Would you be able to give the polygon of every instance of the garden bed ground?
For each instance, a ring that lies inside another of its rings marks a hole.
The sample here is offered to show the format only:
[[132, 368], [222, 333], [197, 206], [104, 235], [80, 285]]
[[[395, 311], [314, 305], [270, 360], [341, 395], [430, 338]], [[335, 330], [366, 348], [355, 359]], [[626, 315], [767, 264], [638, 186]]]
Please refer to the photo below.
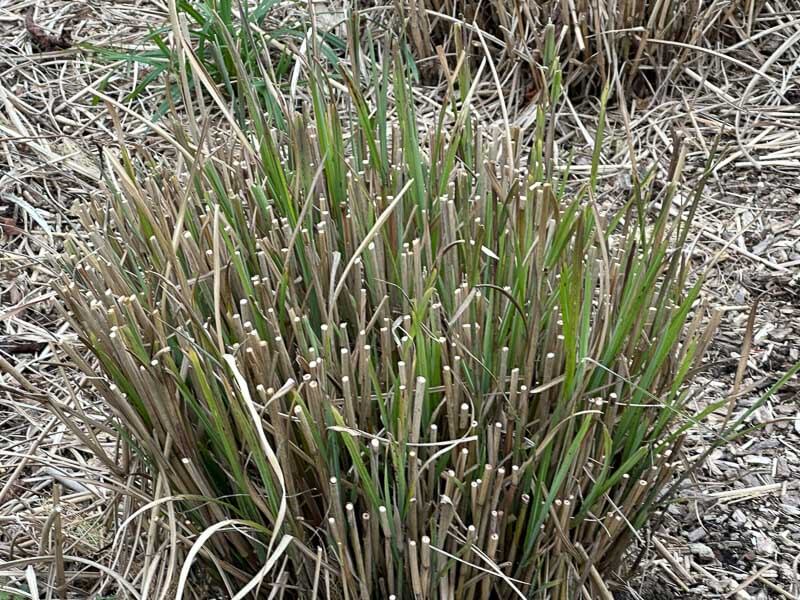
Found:
[[[36, 578], [41, 597], [54, 582], [49, 557], [42, 530], [53, 525], [53, 483], [61, 484], [60, 515], [70, 590], [93, 589], [103, 580], [108, 595], [129, 570], [112, 543], [115, 523], [127, 504], [125, 482], [86, 452], [80, 439], [51, 412], [52, 400], [91, 411], [103, 411], [82, 387], [58, 343], [72, 335], [57, 315], [46, 256], [75, 224], [74, 204], [93, 199], [104, 201], [102, 151], [116, 153], [118, 130], [133, 147], [159, 156], [159, 141], [133, 113], [148, 114], [148, 97], [126, 105], [125, 92], [144, 73], [99, 60], [73, 43], [134, 45], [148, 29], [164, 22], [166, 9], [158, 2], [42, 2], [33, 16], [49, 37], [35, 46], [37, 30], [26, 24], [26, 12], [37, 3], [25, 0], [0, 3], [0, 366], [0, 586], [19, 588]], [[744, 339], [752, 332], [752, 345], [732, 414], [744, 410], [789, 367], [800, 359], [800, 46], [798, 14], [768, 3], [750, 41], [733, 50], [698, 56], [654, 98], [635, 99], [630, 117], [640, 167], [669, 155], [673, 126], [683, 131], [687, 141], [687, 186], [701, 171], [706, 149], [720, 130], [725, 154], [704, 195], [693, 241], [694, 265], [709, 270], [704, 300], [724, 312], [703, 379], [701, 403], [731, 395]], [[800, 598], [800, 383], [795, 379], [753, 415], [754, 431], [713, 454], [686, 484], [656, 531], [644, 531], [638, 550], [643, 550], [641, 575], [619, 583], [621, 598]], [[613, 202], [621, 196], [630, 170], [620, 112], [611, 107], [608, 151], [604, 153], [602, 201]], [[591, 101], [564, 111], [558, 130], [594, 132], [597, 116]], [[703, 453], [726, 414], [716, 414], [685, 446], [686, 466]], [[580, 134], [562, 141], [576, 151], [578, 165], [592, 153]], [[103, 84], [105, 93], [132, 112], [93, 100], [92, 90]], [[750, 65], [765, 74], [749, 89], [753, 75], [728, 57]], [[754, 303], [757, 307], [751, 328], [747, 323]], [[739, 131], [735, 126], [736, 111], [741, 111]], [[795, 44], [780, 47], [793, 36]]]

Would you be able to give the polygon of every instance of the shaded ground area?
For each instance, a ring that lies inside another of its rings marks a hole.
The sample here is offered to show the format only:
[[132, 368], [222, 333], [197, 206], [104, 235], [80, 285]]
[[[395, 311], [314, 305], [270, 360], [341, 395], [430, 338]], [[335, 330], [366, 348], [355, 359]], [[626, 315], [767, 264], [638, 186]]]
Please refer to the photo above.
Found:
[[[30, 1], [0, 5], [0, 347], [0, 360], [15, 370], [0, 369], [0, 585], [19, 588], [36, 578], [40, 589], [55, 584], [50, 558], [34, 564], [29, 558], [50, 555], [50, 532], [54, 526], [65, 541], [67, 587], [77, 597], [80, 588], [107, 593], [119, 585], [113, 572], [126, 576], [135, 557], [113, 541], [120, 514], [130, 514], [136, 486], [124, 476], [125, 461], [111, 427], [87, 440], [85, 431], [70, 431], [51, 410], [88, 412], [104, 420], [103, 409], [83, 389], [58, 343], [71, 340], [48, 284], [54, 274], [45, 257], [77, 223], [75, 204], [94, 198], [102, 203], [102, 150], [115, 152], [118, 130], [134, 145], [158, 156], [158, 142], [145, 124], [118, 108], [93, 100], [93, 88], [144, 115], [152, 111], [147, 94], [131, 105], [124, 98], [144, 71], [101, 60], [86, 48], [49, 46], [25, 27]], [[686, 195], [718, 133], [724, 152], [705, 193], [690, 250], [694, 269], [709, 273], [703, 300], [722, 313], [697, 405], [728, 397], [732, 417], [747, 409], [800, 355], [800, 76], [800, 20], [781, 6], [767, 5], [747, 43], [698, 56], [676, 72], [674, 85], [660, 89], [656, 97], [632, 100], [628, 119], [640, 170], [655, 162], [666, 173], [675, 129], [683, 132], [686, 142]], [[657, 531], [642, 531], [643, 575], [621, 583], [620, 598], [799, 598], [800, 592], [800, 386], [796, 379], [752, 415], [753, 430], [727, 448], [715, 451], [685, 485]], [[50, 39], [89, 44], [135, 44], [148, 29], [163, 22], [165, 8], [157, 3], [129, 2], [51, 3], [31, 16]], [[565, 107], [559, 121], [560, 148], [576, 150], [575, 177], [585, 175], [597, 118], [595, 105], [589, 101], [582, 105]], [[612, 108], [608, 148], [604, 153], [604, 202], [613, 203], [631, 182], [625, 118]], [[728, 414], [718, 411], [685, 446], [687, 467], [704, 452]], [[104, 447], [109, 463], [99, 461], [86, 444]], [[746, 339], [752, 345], [743, 364], [739, 358]], [[125, 535], [140, 536], [133, 526]], [[731, 59], [753, 66], [749, 71]]]

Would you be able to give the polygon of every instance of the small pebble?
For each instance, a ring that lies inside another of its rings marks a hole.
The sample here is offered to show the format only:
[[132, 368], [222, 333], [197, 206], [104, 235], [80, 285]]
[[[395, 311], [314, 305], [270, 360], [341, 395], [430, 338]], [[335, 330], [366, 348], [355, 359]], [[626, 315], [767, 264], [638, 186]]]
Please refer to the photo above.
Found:
[[769, 536], [757, 531], [752, 533], [752, 538], [754, 547], [757, 553], [763, 556], [774, 556], [779, 551], [776, 544]]
[[693, 543], [698, 542], [705, 538], [706, 534], [706, 530], [702, 527], [698, 527], [690, 532], [688, 536], [689, 541]]
[[701, 543], [690, 543], [688, 547], [691, 552], [699, 561], [708, 562], [714, 560], [715, 556], [713, 551], [708, 545]]

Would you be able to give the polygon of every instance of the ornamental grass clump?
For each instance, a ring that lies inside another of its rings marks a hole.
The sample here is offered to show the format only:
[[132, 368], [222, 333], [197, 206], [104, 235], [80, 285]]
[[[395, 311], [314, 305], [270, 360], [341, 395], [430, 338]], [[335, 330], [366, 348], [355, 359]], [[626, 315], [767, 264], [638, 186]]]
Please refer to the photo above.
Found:
[[546, 28], [551, 23], [556, 29], [556, 46], [564, 68], [566, 82], [572, 97], [599, 94], [604, 85], [619, 80], [611, 91], [623, 90], [646, 96], [653, 94], [662, 82], [680, 74], [682, 65], [702, 60], [705, 48], [714, 48], [725, 39], [746, 39], [763, 3], [732, 0], [726, 3], [676, 0], [621, 0], [612, 3], [589, 0], [537, 0], [472, 2], [467, 0], [411, 0], [398, 6], [411, 50], [430, 80], [436, 80], [444, 56], [453, 56], [462, 47], [479, 62], [488, 53], [495, 64], [497, 77], [493, 83], [503, 88], [509, 106], [525, 106], [546, 87], [540, 68], [547, 41]]
[[545, 109], [540, 107], [533, 147], [525, 149], [515, 129], [492, 135], [476, 125], [470, 113], [471, 84], [454, 72], [454, 94], [432, 126], [417, 123], [403, 64], [397, 60], [378, 74], [369, 95], [343, 71], [348, 103], [328, 88], [318, 68], [308, 67], [310, 102], [298, 113], [281, 101], [283, 130], [254, 95], [246, 96], [247, 124], [216, 116], [184, 96], [195, 126], [169, 137], [179, 151], [176, 163], [159, 169], [123, 154], [113, 165], [108, 204], [87, 204], [81, 216], [89, 238], [70, 241], [59, 286], [71, 325], [94, 358], [69, 350], [115, 418], [116, 426], [142, 467], [129, 475], [159, 500], [137, 514], [152, 514], [144, 571], [149, 588], [174, 586], [180, 596], [198, 556], [231, 593], [268, 593], [281, 586], [294, 598], [543, 598], [610, 597], [605, 581], [617, 568], [673, 476], [685, 431], [703, 415], [691, 415], [689, 384], [709, 340], [699, 282], [688, 287], [689, 259], [683, 248], [700, 191], [676, 216], [670, 215], [682, 163], [679, 144], [666, 182], [651, 171], [611, 213], [598, 209], [596, 182], [602, 126], [589, 180], [580, 189], [566, 186], [554, 167]]

